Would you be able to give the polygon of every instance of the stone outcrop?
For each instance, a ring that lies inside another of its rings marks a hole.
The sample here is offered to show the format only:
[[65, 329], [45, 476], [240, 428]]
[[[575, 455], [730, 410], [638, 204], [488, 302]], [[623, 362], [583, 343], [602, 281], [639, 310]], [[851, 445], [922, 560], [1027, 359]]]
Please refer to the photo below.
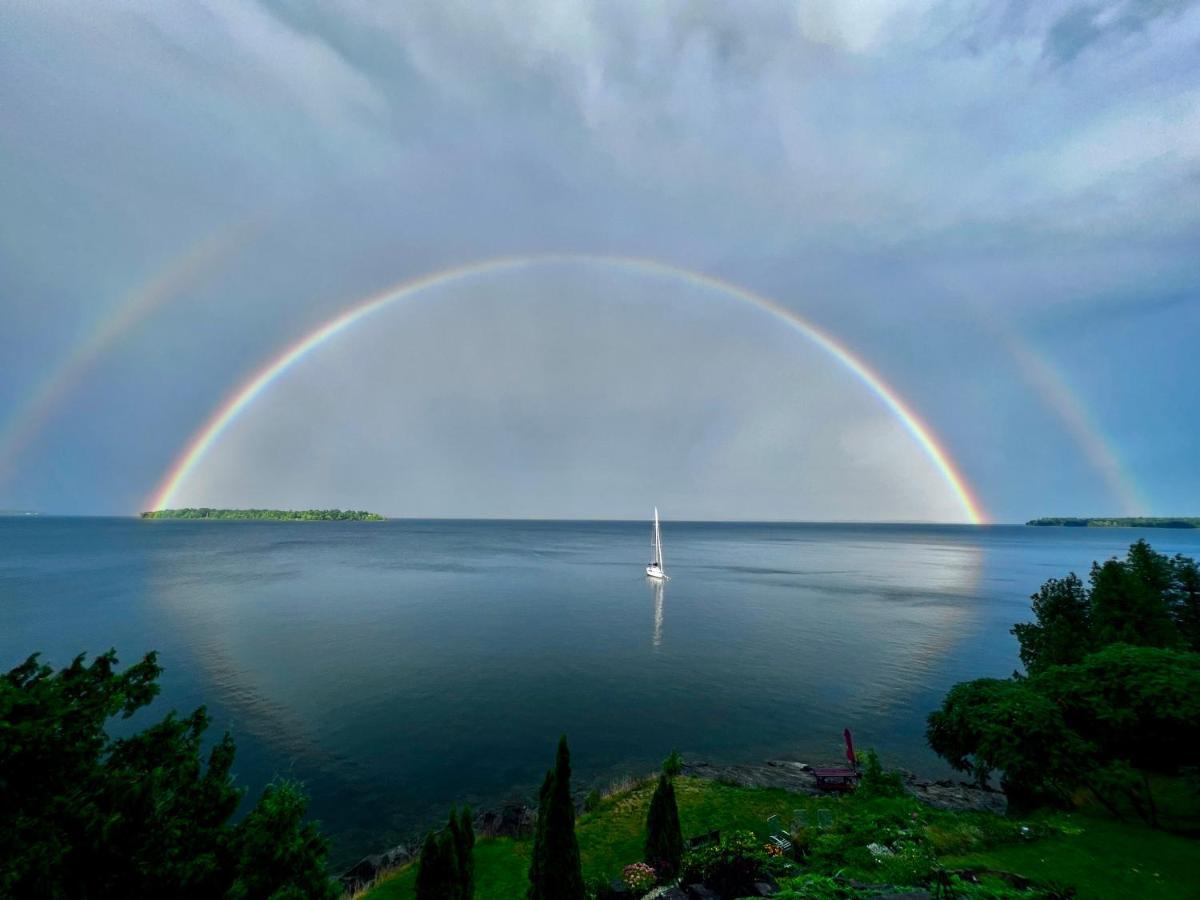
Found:
[[[683, 774], [722, 782], [748, 788], [779, 788], [816, 796], [827, 796], [827, 792], [818, 788], [810, 766], [803, 762], [788, 760], [770, 760], [759, 764], [713, 764], [702, 761], [684, 763]], [[998, 791], [984, 789], [969, 783], [946, 780], [932, 781], [921, 779], [911, 773], [903, 773], [905, 787], [920, 801], [938, 809], [987, 811], [1002, 814], [1007, 806], [1005, 795]]]

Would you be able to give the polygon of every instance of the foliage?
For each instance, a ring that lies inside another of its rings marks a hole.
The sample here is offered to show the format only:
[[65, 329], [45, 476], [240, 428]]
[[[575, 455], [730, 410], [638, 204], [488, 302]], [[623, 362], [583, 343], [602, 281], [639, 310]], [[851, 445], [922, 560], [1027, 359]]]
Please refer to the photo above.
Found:
[[184, 508], [182, 509], [167, 509], [141, 512], [140, 517], [144, 519], [200, 519], [223, 520], [270, 520], [293, 521], [384, 521], [385, 517], [375, 513], [363, 511], [333, 509], [321, 510], [233, 509], [205, 508]]
[[656, 868], [664, 879], [671, 879], [678, 873], [683, 854], [683, 841], [674, 789], [671, 780], [664, 774], [660, 774], [657, 786], [651, 800], [647, 817], [645, 851], [645, 859]]
[[1090, 518], [1047, 517], [1029, 520], [1026, 524], [1032, 526], [1114, 527], [1184, 528], [1200, 528], [1200, 518], [1190, 517], [1124, 517]]
[[673, 749], [666, 759], [662, 762], [662, 773], [671, 778], [677, 777], [682, 773], [683, 767], [683, 761], [682, 757], [677, 749]]
[[1091, 612], [1089, 596], [1079, 578], [1072, 572], [1064, 579], [1049, 579], [1031, 599], [1036, 623], [1017, 623], [1011, 630], [1020, 643], [1020, 657], [1028, 672], [1033, 673], [1051, 665], [1075, 663], [1081, 660], [1091, 646]]
[[559, 740], [555, 768], [547, 773], [539, 798], [539, 812], [529, 873], [530, 887], [528, 893], [529, 900], [583, 900], [585, 893], [579, 848], [575, 832], [574, 804], [570, 791], [570, 759], [566, 736], [562, 735]]
[[417, 900], [470, 900], [474, 895], [474, 864], [473, 851], [475, 840], [469, 807], [465, 807], [461, 815], [452, 807], [446, 826], [440, 832], [427, 834], [421, 850], [416, 886]]
[[602, 797], [598, 789], [593, 788], [589, 791], [584, 800], [583, 806], [584, 812], [590, 812], [596, 810], [601, 803]]
[[1066, 800], [1074, 781], [1072, 773], [1085, 750], [1082, 739], [1068, 730], [1058, 707], [1025, 680], [981, 679], [955, 685], [944, 700], [941, 708], [928, 716], [927, 738], [932, 749], [947, 760], [954, 769], [970, 773], [979, 785], [986, 786], [993, 771], [1001, 772], [1001, 784], [1015, 807], [1037, 806], [1040, 802]]
[[305, 800], [295, 784], [270, 786], [240, 825], [229, 824], [242, 796], [230, 776], [236, 748], [227, 734], [212, 745], [205, 760], [202, 749], [209, 720], [203, 707], [180, 719], [174, 712], [146, 728], [119, 739], [110, 738], [105, 725], [114, 717], [127, 719], [157, 696], [160, 669], [155, 653], [120, 672], [114, 650], [86, 663], [83, 654], [57, 673], [33, 656], [0, 678], [0, 857], [0, 895], [28, 898], [107, 897], [246, 898], [322, 897], [333, 890], [324, 870], [326, 847], [314, 825], [304, 823]]
[[624, 867], [621, 876], [623, 882], [628, 888], [636, 893], [644, 893], [648, 891], [656, 884], [658, 876], [654, 867], [642, 862], [635, 862]]
[[314, 824], [305, 820], [307, 799], [298, 785], [285, 781], [268, 786], [259, 803], [237, 827], [238, 875], [229, 893], [230, 900], [308, 900], [312, 898], [338, 898], [342, 892], [330, 881], [324, 865], [327, 843]]
[[461, 896], [457, 847], [452, 835], [448, 831], [444, 830], [439, 832], [430, 832], [424, 841], [418, 865], [416, 893], [418, 900], [459, 900]]
[[690, 851], [684, 856], [682, 866], [682, 881], [687, 884], [701, 882], [708, 884], [719, 894], [736, 897], [751, 893], [755, 882], [760, 879], [767, 870], [767, 858], [753, 832], [741, 830], [723, 836], [719, 842]]
[[[919, 843], [943, 868], [1016, 872], [1040, 884], [1067, 883], [1077, 887], [1081, 896], [1153, 897], [1174, 900], [1192, 899], [1197, 842], [1137, 824], [1080, 814], [1039, 814], [1031, 818], [1005, 817], [983, 812], [956, 812], [933, 809], [911, 798], [867, 798], [857, 792], [841, 797], [808, 797], [776, 789], [741, 788], [685, 776], [674, 782], [684, 836], [718, 830], [757, 829], [755, 847], [762, 845], [767, 817], [802, 807], [812, 821], [818, 808], [831, 809], [835, 823], [830, 829], [806, 828], [819, 848], [804, 861], [804, 875], [872, 882], [901, 883], [864, 848], [873, 841], [893, 848], [904, 842]], [[627, 863], [641, 858], [647, 810], [655, 784], [643, 784], [605, 798], [598, 811], [580, 817], [577, 831], [584, 871], [593, 890], [607, 887]], [[523, 893], [532, 840], [482, 839], [476, 846], [477, 900], [511, 900]], [[370, 891], [367, 900], [412, 900], [416, 865], [392, 875]], [[772, 869], [786, 888], [790, 877]], [[1156, 790], [1166, 800], [1166, 785]]]
[[897, 797], [904, 796], [906, 792], [901, 775], [897, 772], [884, 772], [877, 753], [873, 748], [866, 751], [864, 768], [859, 781], [857, 791], [868, 797]]
[[453, 833], [455, 838], [458, 864], [460, 893], [464, 900], [471, 900], [474, 896], [474, 852], [475, 838], [472, 813], [469, 806], [464, 806], [456, 823], [452, 809], [450, 823], [455, 826]]
[[927, 737], [932, 748], [959, 770], [969, 772], [983, 785], [998, 770], [1002, 785], [1017, 807], [1064, 801], [1082, 787], [1116, 815], [1126, 804], [1151, 825], [1159, 820], [1150, 773], [1172, 774], [1200, 762], [1200, 652], [1200, 582], [1196, 561], [1157, 553], [1144, 541], [1136, 542], [1123, 560], [1111, 559], [1093, 566], [1087, 590], [1075, 575], [1048, 581], [1032, 599], [1036, 622], [1013, 626], [1029, 676], [1006, 680], [984, 679], [956, 685], [928, 720]]

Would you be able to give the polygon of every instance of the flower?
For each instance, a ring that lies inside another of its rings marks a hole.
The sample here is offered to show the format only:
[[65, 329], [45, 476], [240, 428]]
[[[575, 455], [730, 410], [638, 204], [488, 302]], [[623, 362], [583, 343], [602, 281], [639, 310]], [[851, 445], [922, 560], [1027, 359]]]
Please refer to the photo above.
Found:
[[625, 866], [622, 872], [622, 880], [631, 891], [642, 892], [647, 891], [655, 884], [657, 877], [655, 870], [645, 862], [638, 862]]
[[775, 844], [767, 842], [769, 843], [764, 844], [764, 848], [767, 854], [774, 857], [781, 856], [783, 852], [781, 847]]

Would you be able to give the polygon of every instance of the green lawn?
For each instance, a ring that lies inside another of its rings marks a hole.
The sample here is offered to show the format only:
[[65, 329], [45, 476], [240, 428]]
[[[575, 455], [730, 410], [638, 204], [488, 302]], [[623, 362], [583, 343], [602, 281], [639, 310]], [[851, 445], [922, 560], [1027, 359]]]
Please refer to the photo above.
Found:
[[[906, 821], [911, 809], [921, 809], [919, 830], [934, 848], [943, 848], [938, 861], [949, 868], [984, 868], [1016, 873], [1035, 880], [1077, 887], [1081, 898], [1200, 898], [1200, 841], [1083, 814], [1058, 814], [1037, 818], [1053, 833], [1038, 840], [1003, 843], [997, 836], [1005, 826], [1010, 832], [1018, 826], [983, 814], [952, 814], [916, 807], [915, 801], [865, 801], [858, 798], [814, 798], [781, 790], [743, 789], [700, 779], [677, 778], [676, 791], [684, 837], [715, 830], [750, 829], [765, 838], [767, 817], [776, 814], [789, 823], [795, 809], [805, 809], [813, 822], [818, 808], [830, 809], [837, 829], [849, 830], [893, 803]], [[580, 816], [577, 827], [585, 878], [618, 876], [622, 866], [641, 859], [645, 819], [653, 784], [605, 798], [595, 811]], [[476, 844], [477, 900], [510, 900], [524, 896], [530, 849], [529, 840], [491, 839]], [[407, 900], [414, 897], [415, 866], [410, 866], [385, 879], [365, 895], [366, 900]], [[868, 837], [854, 839], [867, 844]]]
[[1047, 821], [1061, 826], [1068, 832], [1031, 842], [1002, 845], [985, 851], [946, 857], [940, 861], [949, 868], [985, 868], [1016, 873], [1032, 879], [1075, 887], [1081, 900], [1092, 898], [1162, 898], [1166, 900], [1195, 900], [1200, 897], [1200, 842], [1142, 826], [1077, 813], [1051, 816]]
[[[699, 779], [680, 777], [675, 783], [682, 827], [685, 837], [713, 830], [749, 829], [765, 834], [765, 819], [776, 813], [789, 822], [794, 808], [826, 806], [830, 803], [780, 790], [742, 789]], [[595, 877], [618, 877], [622, 866], [641, 859], [646, 815], [654, 783], [603, 800], [595, 811], [581, 815], [576, 825], [586, 880]], [[531, 842], [503, 839], [481, 840], [476, 846], [477, 900], [511, 900], [525, 895]], [[385, 880], [365, 895], [370, 900], [396, 900], [415, 897], [415, 867], [410, 866]]]

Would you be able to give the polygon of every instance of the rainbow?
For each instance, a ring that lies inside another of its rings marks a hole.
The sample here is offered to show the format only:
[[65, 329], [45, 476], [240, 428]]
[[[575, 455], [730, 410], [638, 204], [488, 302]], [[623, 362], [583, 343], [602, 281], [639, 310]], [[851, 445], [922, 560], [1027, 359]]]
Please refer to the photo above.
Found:
[[80, 382], [87, 371], [110, 345], [148, 316], [165, 302], [191, 286], [230, 252], [243, 244], [248, 230], [256, 224], [256, 217], [234, 223], [191, 245], [182, 253], [176, 256], [150, 280], [124, 298], [104, 320], [96, 324], [88, 333], [29, 395], [27, 401], [9, 417], [7, 425], [0, 429], [0, 482], [15, 468], [16, 459], [45, 426], [65, 399]]
[[885, 406], [922, 449], [955, 496], [968, 522], [979, 525], [987, 521], [981, 507], [947, 454], [921, 419], [868, 365], [830, 335], [775, 301], [720, 278], [651, 259], [584, 254], [558, 254], [493, 258], [431, 273], [390, 287], [357, 302], [283, 350], [227, 396], [190, 440], [165, 474], [147, 504], [147, 509], [167, 509], [191, 472], [232, 423], [281, 376], [313, 350], [385, 307], [431, 289], [506, 271], [544, 266], [590, 265], [675, 279], [746, 302], [784, 321], [848, 370]]
[[1100, 432], [1077, 395], [1070, 389], [1062, 375], [1040, 354], [1036, 353], [1028, 342], [1001, 328], [1001, 335], [1027, 381], [1033, 386], [1046, 404], [1060, 418], [1094, 470], [1100, 475], [1112, 497], [1121, 505], [1123, 515], [1132, 516], [1146, 515], [1147, 506], [1136, 487], [1129, 478], [1109, 443], [1102, 439]]

